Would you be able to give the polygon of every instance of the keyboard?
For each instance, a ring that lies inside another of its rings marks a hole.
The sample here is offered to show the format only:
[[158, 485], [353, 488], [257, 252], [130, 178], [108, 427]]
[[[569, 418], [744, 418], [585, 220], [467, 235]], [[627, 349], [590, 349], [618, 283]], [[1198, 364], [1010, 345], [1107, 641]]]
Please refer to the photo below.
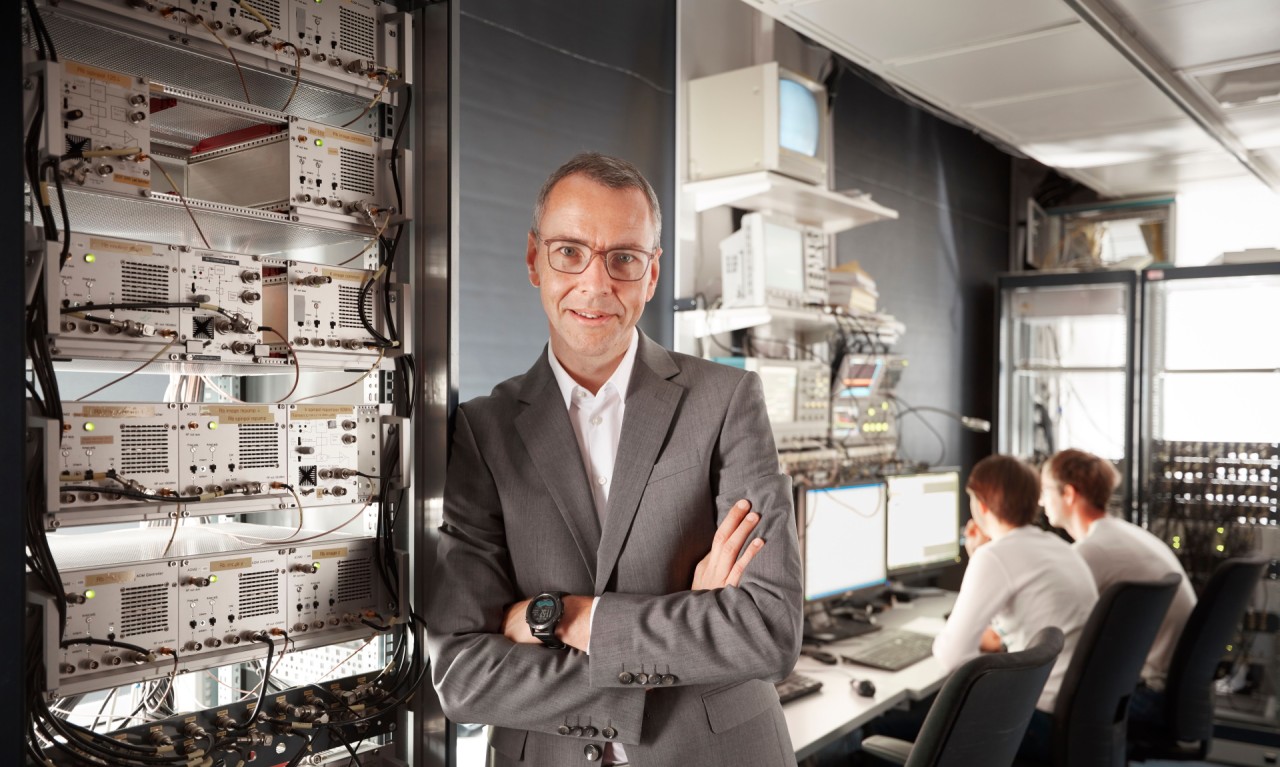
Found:
[[780, 682], [774, 683], [781, 703], [785, 703], [810, 694], [816, 693], [824, 686], [821, 681], [793, 672]]
[[897, 629], [885, 629], [859, 647], [846, 649], [841, 652], [841, 656], [844, 661], [890, 671], [897, 671], [921, 661], [931, 656], [934, 637], [928, 635]]

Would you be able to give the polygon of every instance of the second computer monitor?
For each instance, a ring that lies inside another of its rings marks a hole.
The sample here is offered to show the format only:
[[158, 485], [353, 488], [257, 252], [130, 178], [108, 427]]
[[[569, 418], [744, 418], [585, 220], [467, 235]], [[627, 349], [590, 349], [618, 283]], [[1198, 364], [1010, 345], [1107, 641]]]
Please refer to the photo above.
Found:
[[888, 510], [887, 515], [887, 568], [892, 575], [899, 575], [955, 563], [959, 555], [959, 502], [961, 491], [958, 471], [940, 471], [887, 477]]
[[886, 519], [885, 510], [885, 485], [880, 482], [836, 487], [806, 489], [802, 494], [801, 532], [805, 573], [805, 597], [807, 601], [823, 600], [884, 585], [887, 581], [885, 550]]

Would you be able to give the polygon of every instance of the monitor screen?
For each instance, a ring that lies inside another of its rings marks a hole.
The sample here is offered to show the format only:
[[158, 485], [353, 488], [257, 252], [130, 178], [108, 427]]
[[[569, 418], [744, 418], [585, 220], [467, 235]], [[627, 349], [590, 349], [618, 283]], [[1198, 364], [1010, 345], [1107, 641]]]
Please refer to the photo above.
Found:
[[809, 157], [818, 157], [821, 134], [821, 107], [818, 102], [821, 95], [816, 93], [804, 85], [783, 75], [779, 79], [779, 142], [781, 147]]
[[767, 415], [770, 423], [785, 423], [795, 420], [798, 369], [793, 365], [769, 365], [766, 361], [762, 361], [757, 370], [762, 383]]
[[801, 230], [776, 224], [765, 220], [763, 224], [763, 234], [764, 260], [766, 275], [766, 284], [769, 289], [801, 295], [805, 293], [805, 270], [803, 234]]
[[954, 562], [959, 554], [959, 500], [961, 491], [958, 471], [939, 472], [887, 477], [888, 504], [887, 525], [887, 565], [891, 573]]
[[804, 493], [804, 530], [805, 600], [818, 600], [886, 583], [884, 490], [882, 482], [833, 488], [807, 489]]

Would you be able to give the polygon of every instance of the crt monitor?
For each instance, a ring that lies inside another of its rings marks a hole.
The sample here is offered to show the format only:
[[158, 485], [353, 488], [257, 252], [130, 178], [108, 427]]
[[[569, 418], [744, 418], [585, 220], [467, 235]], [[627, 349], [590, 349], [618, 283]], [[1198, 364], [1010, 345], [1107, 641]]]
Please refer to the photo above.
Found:
[[827, 187], [830, 113], [826, 89], [815, 81], [779, 66], [776, 61], [692, 80], [688, 82], [689, 146], [689, 178], [693, 181], [712, 179], [764, 171], [771, 171], [821, 187]]
[[886, 520], [884, 483], [875, 482], [823, 488], [805, 488], [801, 494], [800, 534], [804, 563], [805, 599], [810, 602], [833, 599], [856, 592], [873, 590], [887, 584], [885, 549]]
[[951, 470], [887, 477], [886, 482], [888, 499], [886, 548], [887, 552], [887, 567], [891, 574], [897, 575], [952, 564], [959, 558], [959, 503], [961, 492], [959, 472]]

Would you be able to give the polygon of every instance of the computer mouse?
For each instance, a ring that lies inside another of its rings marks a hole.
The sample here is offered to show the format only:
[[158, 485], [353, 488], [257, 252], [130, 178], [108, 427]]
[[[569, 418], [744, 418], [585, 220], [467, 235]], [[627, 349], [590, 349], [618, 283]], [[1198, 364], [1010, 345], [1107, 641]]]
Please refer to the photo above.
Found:
[[876, 688], [873, 681], [865, 679], [851, 679], [850, 683], [856, 693], [861, 696], [866, 697], [874, 697], [876, 693]]

